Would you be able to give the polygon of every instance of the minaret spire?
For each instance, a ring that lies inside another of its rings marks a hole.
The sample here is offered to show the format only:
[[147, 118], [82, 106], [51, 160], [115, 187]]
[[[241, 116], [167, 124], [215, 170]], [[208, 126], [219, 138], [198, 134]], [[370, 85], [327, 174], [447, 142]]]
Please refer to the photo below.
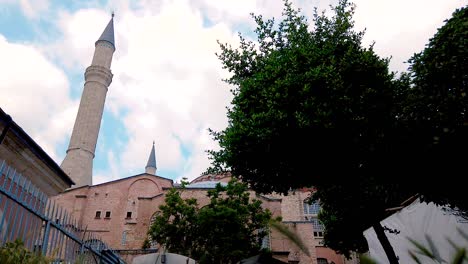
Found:
[[96, 145], [100, 128], [106, 95], [113, 76], [110, 70], [113, 54], [115, 50], [113, 15], [102, 34], [95, 44], [95, 50], [91, 65], [86, 69], [85, 76], [85, 83], [78, 111], [66, 156], [62, 163], [61, 167], [72, 179], [76, 183], [75, 187], [87, 185], [92, 185], [92, 171]]
[[96, 42], [96, 46], [100, 41], [106, 41], [110, 43], [114, 48], [115, 49], [114, 30], [113, 22], [114, 14], [113, 12], [112, 15], [111, 19], [103, 32], [100, 37]]
[[156, 175], [157, 166], [156, 163], [155, 147], [155, 143], [153, 140], [153, 145], [151, 150], [147, 164], [145, 168], [145, 171], [146, 173]]

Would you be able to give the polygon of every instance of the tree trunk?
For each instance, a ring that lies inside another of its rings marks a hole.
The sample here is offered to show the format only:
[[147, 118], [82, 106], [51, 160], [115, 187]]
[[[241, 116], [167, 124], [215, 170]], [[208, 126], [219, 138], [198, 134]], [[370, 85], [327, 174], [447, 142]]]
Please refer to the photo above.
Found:
[[390, 243], [380, 222], [378, 222], [372, 226], [376, 233], [377, 237], [383, 248], [385, 252], [390, 264], [399, 264], [398, 258], [397, 257]]

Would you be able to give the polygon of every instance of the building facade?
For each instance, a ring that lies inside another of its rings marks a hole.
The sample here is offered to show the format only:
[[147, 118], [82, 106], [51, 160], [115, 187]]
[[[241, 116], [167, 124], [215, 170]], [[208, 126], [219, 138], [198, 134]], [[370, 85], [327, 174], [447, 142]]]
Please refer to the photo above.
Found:
[[[166, 192], [171, 188], [180, 188], [172, 180], [150, 173], [151, 164], [157, 164], [150, 159], [154, 156], [154, 147], [144, 173], [101, 184], [70, 189], [54, 197], [57, 202], [69, 210], [72, 216], [77, 219], [82, 226], [86, 226], [90, 232], [98, 233], [105, 243], [120, 253], [123, 259], [131, 263], [132, 259], [139, 255], [153, 252], [159, 248], [158, 243], [152, 243], [152, 249], [146, 251], [142, 250], [144, 242], [148, 237], [147, 233], [153, 218], [159, 211], [159, 206], [164, 204]], [[264, 245], [273, 252], [274, 257], [286, 263], [329, 263], [342, 264], [357, 263], [357, 260], [347, 261], [344, 257], [321, 245], [323, 237], [323, 228], [317, 220], [317, 214], [321, 207], [317, 204], [308, 205], [307, 200], [312, 190], [305, 189], [292, 192], [288, 196], [278, 195], [259, 195], [252, 191], [250, 193], [251, 197], [262, 201], [263, 208], [270, 210], [274, 217], [280, 216], [288, 227], [299, 235], [310, 253], [310, 258], [305, 254], [286, 237], [272, 228]], [[209, 203], [207, 191], [214, 188], [217, 183], [225, 184], [231, 179], [230, 175], [206, 175], [195, 179], [183, 189], [180, 189], [183, 198], [196, 198], [200, 207]]]

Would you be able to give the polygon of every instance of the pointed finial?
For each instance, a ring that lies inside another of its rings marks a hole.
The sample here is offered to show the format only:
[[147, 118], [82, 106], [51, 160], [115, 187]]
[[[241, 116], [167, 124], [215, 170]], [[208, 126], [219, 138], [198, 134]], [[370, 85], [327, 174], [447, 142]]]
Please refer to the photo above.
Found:
[[114, 12], [112, 12], [112, 17], [108, 24], [107, 25], [99, 39], [96, 42], [96, 46], [99, 41], [105, 41], [109, 43], [115, 48], [114, 33], [114, 26], [113, 24]]
[[115, 15], [114, 11], [113, 10], [111, 15], [112, 17], [113, 19]]
[[153, 139], [153, 145], [155, 145], [155, 141]]

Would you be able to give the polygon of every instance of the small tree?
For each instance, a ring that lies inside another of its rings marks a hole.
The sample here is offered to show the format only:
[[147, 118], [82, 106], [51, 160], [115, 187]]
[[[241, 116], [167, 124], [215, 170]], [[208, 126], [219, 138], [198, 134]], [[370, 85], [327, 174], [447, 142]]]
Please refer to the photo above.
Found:
[[184, 199], [180, 196], [183, 189], [171, 189], [166, 196], [166, 204], [160, 206], [161, 214], [157, 216], [154, 223], [150, 228], [149, 233], [152, 239], [163, 245], [170, 252], [186, 255], [199, 260], [202, 263], [234, 263], [246, 257], [260, 253], [261, 241], [266, 234], [268, 223], [271, 218], [271, 213], [261, 208], [261, 200], [251, 199], [246, 184], [232, 180], [224, 187], [218, 184], [215, 189], [206, 192], [211, 201], [206, 206], [199, 208], [196, 199]]
[[198, 214], [197, 200], [193, 198], [189, 199], [182, 199], [180, 192], [181, 191], [172, 187], [166, 195], [165, 204], [160, 206], [161, 213], [155, 217], [154, 222], [150, 228], [149, 233], [153, 241], [156, 241], [161, 244], [170, 252], [177, 253], [182, 255], [191, 256], [196, 252], [199, 245], [198, 242], [199, 237], [197, 220]]

